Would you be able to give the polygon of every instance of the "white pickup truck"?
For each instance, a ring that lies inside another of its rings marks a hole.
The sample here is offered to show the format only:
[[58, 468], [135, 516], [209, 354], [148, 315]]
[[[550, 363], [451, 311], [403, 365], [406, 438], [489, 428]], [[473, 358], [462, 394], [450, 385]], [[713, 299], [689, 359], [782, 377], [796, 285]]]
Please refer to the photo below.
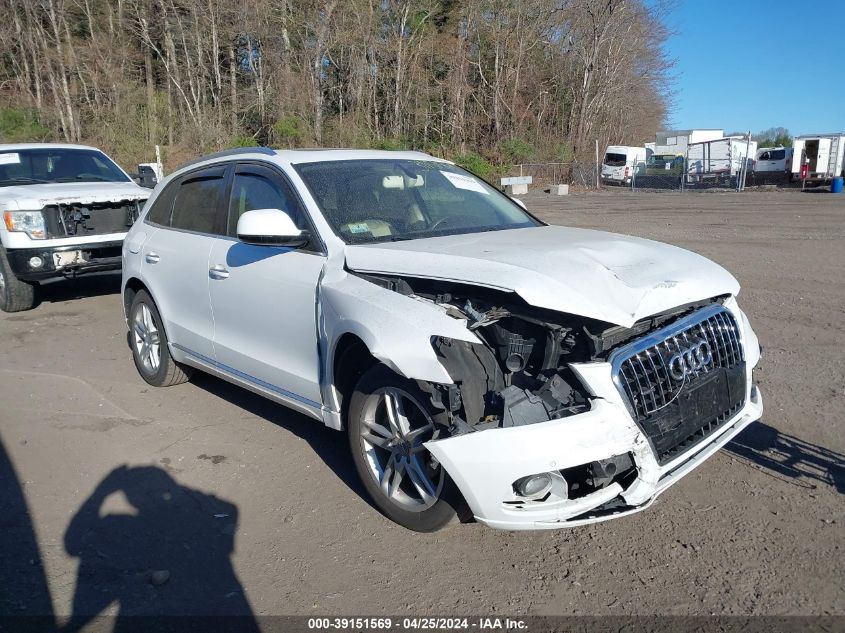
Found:
[[122, 241], [152, 191], [137, 185], [128, 174], [100, 150], [88, 146], [59, 144], [0, 145], [0, 211], [3, 220], [0, 224], [0, 311], [13, 312], [30, 309], [35, 305], [38, 283], [53, 278], [71, 277], [88, 272], [120, 269]]

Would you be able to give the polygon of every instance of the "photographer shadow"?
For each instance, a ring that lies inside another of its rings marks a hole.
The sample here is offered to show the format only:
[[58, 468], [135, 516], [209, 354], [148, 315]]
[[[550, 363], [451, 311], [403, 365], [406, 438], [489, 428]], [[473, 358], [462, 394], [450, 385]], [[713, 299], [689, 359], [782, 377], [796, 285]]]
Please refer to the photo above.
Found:
[[231, 562], [238, 519], [237, 506], [213, 495], [178, 484], [166, 471], [154, 466], [132, 467], [120, 466], [104, 478], [69, 523], [64, 539], [67, 554], [80, 559], [71, 617], [63, 630], [78, 631], [116, 603], [115, 631], [160, 629], [158, 625], [199, 617], [217, 619], [217, 627], [225, 620], [237, 624], [238, 631], [259, 631], [251, 608]]

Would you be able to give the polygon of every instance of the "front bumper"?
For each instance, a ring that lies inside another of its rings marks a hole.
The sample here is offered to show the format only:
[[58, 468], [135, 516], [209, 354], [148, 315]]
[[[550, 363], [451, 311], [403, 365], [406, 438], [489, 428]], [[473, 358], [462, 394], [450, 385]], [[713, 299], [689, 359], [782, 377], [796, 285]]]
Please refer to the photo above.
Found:
[[[587, 524], [618, 517], [645, 509], [665, 490], [712, 455], [750, 424], [762, 417], [763, 405], [761, 392], [752, 382], [751, 371], [759, 359], [759, 344], [744, 315], [732, 304], [733, 310], [744, 330], [743, 343], [746, 349], [747, 371], [745, 404], [735, 415], [690, 449], [661, 465], [649, 440], [631, 416], [613, 381], [611, 364], [603, 362], [570, 365], [592, 394], [591, 409], [585, 413], [529, 425], [486, 430], [428, 442], [425, 447], [434, 455], [457, 485], [477, 520], [492, 527], [513, 530], [550, 529]], [[602, 488], [579, 495], [575, 490], [566, 495], [551, 494], [546, 498], [527, 501], [514, 493], [514, 482], [528, 476], [584, 467], [594, 462], [625, 456], [633, 462], [634, 471], [616, 478]]]
[[[97, 242], [57, 246], [45, 245], [39, 248], [7, 249], [7, 255], [12, 271], [17, 278], [28, 281], [38, 281], [62, 277], [70, 277], [86, 273], [111, 270], [120, 270], [122, 242], [123, 241]], [[29, 261], [36, 257], [42, 262], [40, 266], [32, 266]]]
[[[666, 489], [703, 462], [751, 423], [761, 417], [763, 409], [761, 392], [755, 386], [743, 409], [716, 432], [689, 451], [663, 466], [659, 465], [650, 444], [623, 406], [602, 400], [594, 400], [592, 410], [582, 414], [538, 424], [485, 431], [427, 443], [426, 446], [441, 463], [460, 489], [477, 520], [495, 528], [515, 530], [550, 529], [575, 526], [616, 518], [645, 509]], [[524, 476], [580, 466], [596, 461], [626, 454], [632, 455], [638, 477], [626, 488], [616, 482], [586, 496], [542, 503], [533, 503], [520, 507], [513, 505], [512, 483]]]

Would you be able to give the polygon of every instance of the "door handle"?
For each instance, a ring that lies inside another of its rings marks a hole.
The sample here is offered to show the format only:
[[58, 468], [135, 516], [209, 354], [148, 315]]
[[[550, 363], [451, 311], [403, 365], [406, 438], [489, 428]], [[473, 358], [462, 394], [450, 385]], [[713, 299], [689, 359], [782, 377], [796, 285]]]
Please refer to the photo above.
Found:
[[229, 270], [219, 265], [217, 265], [209, 269], [209, 274], [210, 278], [217, 280], [223, 280], [229, 278]]
[[157, 253], [150, 251], [152, 252], [148, 252], [145, 256], [145, 259], [147, 263], [154, 264], [160, 261], [160, 257]]

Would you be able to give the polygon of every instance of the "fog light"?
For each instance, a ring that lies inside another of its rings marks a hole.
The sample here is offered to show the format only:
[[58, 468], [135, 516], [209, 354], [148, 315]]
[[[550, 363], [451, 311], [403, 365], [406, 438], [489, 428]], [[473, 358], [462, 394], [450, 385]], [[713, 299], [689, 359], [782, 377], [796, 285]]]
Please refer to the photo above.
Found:
[[29, 259], [29, 264], [30, 268], [35, 269], [41, 268], [43, 266], [44, 262], [42, 258], [38, 256], [34, 256]]
[[542, 473], [521, 478], [514, 483], [514, 488], [517, 494], [522, 497], [535, 499], [543, 496], [551, 490], [552, 484], [552, 479], [549, 473]]

